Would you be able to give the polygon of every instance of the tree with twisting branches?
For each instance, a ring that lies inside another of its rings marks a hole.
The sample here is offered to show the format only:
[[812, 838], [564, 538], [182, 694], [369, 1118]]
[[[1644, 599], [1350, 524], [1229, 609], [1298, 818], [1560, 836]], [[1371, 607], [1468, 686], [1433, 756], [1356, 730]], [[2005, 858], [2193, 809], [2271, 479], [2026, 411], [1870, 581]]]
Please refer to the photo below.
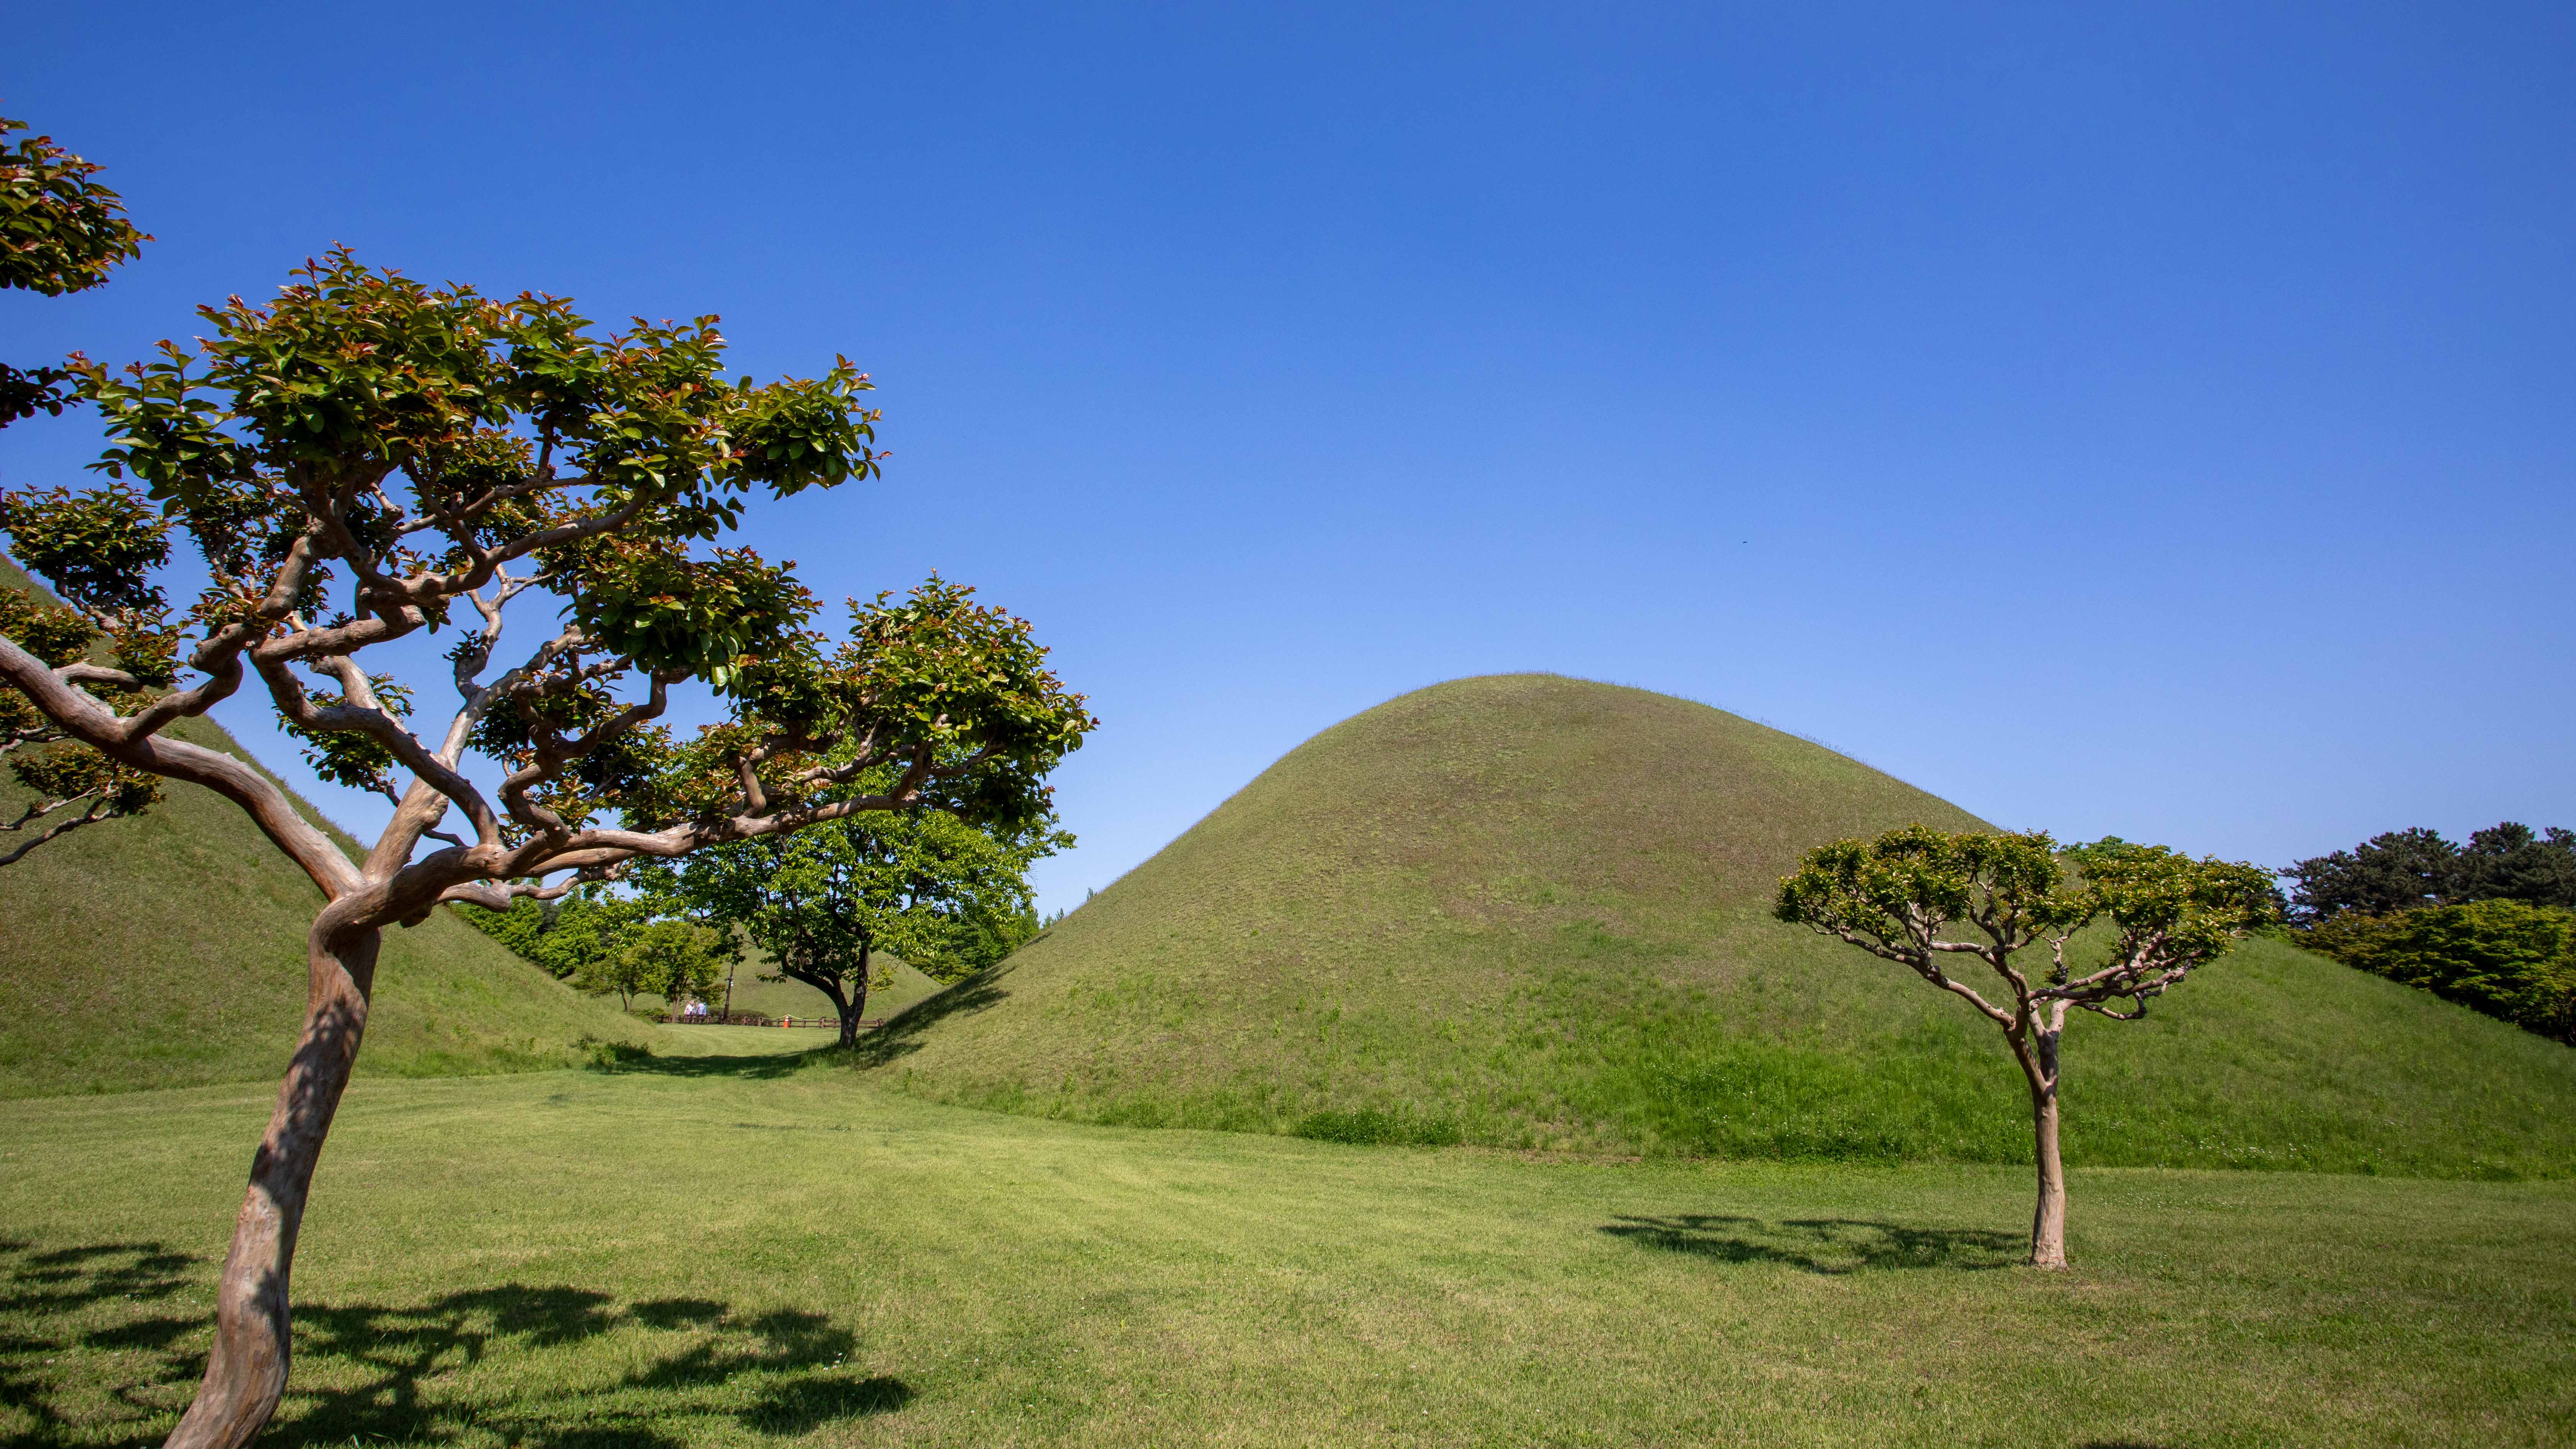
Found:
[[[2111, 840], [2061, 851], [2047, 834], [1942, 833], [1918, 824], [1863, 840], [1838, 841], [1808, 852], [1797, 872], [1781, 881], [1774, 914], [1909, 968], [1928, 983], [1958, 996], [2000, 1028], [2026, 1078], [2032, 1102], [2037, 1189], [2029, 1262], [2044, 1269], [2065, 1267], [2065, 1188], [2059, 1143], [2060, 1046], [2071, 1007], [2122, 1021], [2143, 1017], [2148, 1004], [2251, 931], [2279, 919], [2278, 897], [2266, 870]], [[1992, 971], [1996, 1000], [1949, 972], [1949, 963], [1972, 959]], [[2096, 958], [2078, 964], [2093, 942], [2077, 938], [2099, 922], [2111, 929]], [[2014, 963], [2018, 952], [2045, 946], [2047, 965], [2033, 972]]]
[[[252, 1171], [219, 1286], [216, 1335], [200, 1391], [169, 1443], [190, 1448], [244, 1444], [273, 1413], [289, 1371], [288, 1277], [310, 1180], [365, 1027], [381, 932], [452, 902], [497, 910], [655, 861], [877, 810], [932, 808], [977, 821], [1033, 821], [1047, 812], [1046, 774], [1095, 723], [1050, 671], [1026, 624], [942, 580], [851, 606], [837, 635], [816, 628], [817, 602], [785, 566], [721, 543], [754, 498], [781, 499], [878, 475], [868, 380], [843, 359], [815, 379], [726, 380], [715, 319], [633, 326], [603, 338], [560, 297], [497, 299], [363, 267], [343, 249], [299, 271], [271, 303], [201, 308], [213, 335], [116, 372], [74, 355], [67, 369], [110, 433], [102, 486], [7, 498], [11, 554], [58, 592], [68, 616], [0, 619], [0, 694], [117, 768], [202, 785], [237, 803], [323, 893], [308, 939], [309, 1009]], [[363, 858], [346, 856], [248, 764], [163, 733], [254, 681], [329, 776], [384, 790], [396, 808]], [[386, 646], [422, 633], [448, 636], [443, 680], [458, 701], [435, 731], [425, 730], [427, 688], [366, 667]], [[176, 618], [149, 576], [179, 536], [194, 544], [206, 583]], [[678, 687], [709, 688], [722, 717], [685, 735], [661, 721]], [[505, 621], [545, 600], [561, 606], [532, 647], [499, 664]], [[89, 630], [80, 658], [61, 642], [65, 631]]]

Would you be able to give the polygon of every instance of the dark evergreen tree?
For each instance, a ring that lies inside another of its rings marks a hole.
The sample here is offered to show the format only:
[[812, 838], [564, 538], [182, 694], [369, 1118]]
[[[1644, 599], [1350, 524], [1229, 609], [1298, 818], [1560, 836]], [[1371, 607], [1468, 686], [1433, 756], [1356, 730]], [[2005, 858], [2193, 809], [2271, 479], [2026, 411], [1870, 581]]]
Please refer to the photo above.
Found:
[[2472, 833], [2465, 847], [2454, 844], [2434, 830], [2419, 828], [2381, 834], [2353, 849], [2296, 862], [2283, 873], [2292, 880], [2290, 917], [2296, 924], [2309, 925], [2347, 915], [2378, 917], [2421, 908], [2501, 899], [2576, 910], [2576, 832], [2554, 826], [2540, 831], [2510, 820]]
[[2347, 913], [2377, 916], [2456, 900], [2461, 873], [2459, 848], [2432, 829], [2417, 828], [2381, 834], [2353, 849], [2296, 862], [2283, 873], [2294, 882], [2290, 892], [2291, 919], [2309, 924]]
[[2507, 822], [2474, 833], [2460, 855], [2456, 897], [2463, 901], [2512, 900], [2534, 905], [2576, 908], [2576, 833], [2555, 826], [2538, 833], [2521, 823]]

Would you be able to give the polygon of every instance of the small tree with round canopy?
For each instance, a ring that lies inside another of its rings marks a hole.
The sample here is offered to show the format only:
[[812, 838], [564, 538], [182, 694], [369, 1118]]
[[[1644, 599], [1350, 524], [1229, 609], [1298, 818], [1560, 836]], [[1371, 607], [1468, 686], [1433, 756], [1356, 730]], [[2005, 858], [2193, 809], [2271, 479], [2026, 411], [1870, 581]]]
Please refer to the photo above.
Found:
[[661, 994], [670, 1010], [677, 1011], [685, 1000], [699, 998], [721, 977], [734, 951], [721, 931], [684, 918], [673, 917], [635, 922], [602, 951], [584, 960], [574, 971], [571, 982], [582, 991], [618, 994], [621, 1009], [630, 1009], [637, 993]]
[[[2071, 1007], [2125, 1021], [2144, 1016], [2148, 1004], [2251, 931], [2279, 919], [2278, 899], [2269, 871], [2111, 839], [2061, 851], [2047, 834], [1943, 833], [1917, 824], [1866, 840], [1839, 840], [1808, 852], [1797, 872], [1781, 881], [1774, 914], [1907, 967], [1929, 983], [1961, 998], [2000, 1028], [2030, 1088], [2038, 1190], [2029, 1262], [2044, 1269], [2065, 1267], [2065, 1188], [2059, 1141], [2060, 1044]], [[1996, 1001], [1950, 973], [1948, 963], [1974, 959], [1992, 972]], [[2013, 958], [2033, 946], [2046, 946], [2046, 966], [2027, 971]], [[2077, 938], [2102, 921], [2111, 928], [2107, 941]]]
[[[638, 876], [646, 889], [712, 923], [738, 927], [771, 958], [780, 977], [812, 985], [834, 1004], [841, 1047], [855, 1047], [871, 989], [888, 983], [878, 954], [890, 953], [937, 978], [953, 980], [992, 962], [1020, 938], [1008, 926], [1025, 918], [1032, 904], [1026, 873], [1031, 862], [1073, 844], [1049, 816], [979, 823], [941, 812], [916, 809], [846, 816], [806, 831], [718, 846]], [[859, 789], [883, 787], [862, 779]]]
[[[66, 601], [40, 627], [91, 633], [110, 659], [70, 658], [14, 616], [0, 635], [0, 687], [67, 739], [123, 769], [200, 784], [238, 804], [323, 894], [308, 936], [309, 1009], [258, 1153], [217, 1290], [216, 1331], [201, 1389], [169, 1442], [184, 1449], [245, 1444], [272, 1415], [289, 1371], [288, 1279], [310, 1179], [362, 1038], [381, 933], [451, 902], [499, 909], [654, 860], [873, 811], [919, 807], [1008, 822], [1045, 813], [1045, 775], [1094, 723], [1051, 673], [1026, 624], [938, 580], [852, 607], [837, 639], [812, 627], [817, 603], [788, 570], [721, 542], [755, 498], [785, 499], [878, 474], [867, 379], [843, 360], [813, 379], [727, 380], [714, 317], [600, 335], [561, 298], [428, 287], [337, 251], [298, 272], [272, 303], [201, 308], [212, 335], [116, 373], [74, 355], [69, 370], [110, 431], [104, 486], [7, 499], [12, 554]], [[333, 776], [382, 786], [396, 809], [366, 854], [352, 860], [255, 767], [164, 733], [254, 681]], [[458, 701], [440, 728], [422, 735], [389, 674], [366, 667], [399, 641], [442, 633], [451, 641], [436, 672]], [[195, 544], [206, 583], [176, 620], [151, 578], [176, 534]], [[562, 605], [533, 647], [495, 669], [505, 623], [533, 595]], [[685, 736], [660, 723], [678, 687], [709, 687], [721, 717]], [[500, 775], [490, 789], [473, 778], [470, 753]]]

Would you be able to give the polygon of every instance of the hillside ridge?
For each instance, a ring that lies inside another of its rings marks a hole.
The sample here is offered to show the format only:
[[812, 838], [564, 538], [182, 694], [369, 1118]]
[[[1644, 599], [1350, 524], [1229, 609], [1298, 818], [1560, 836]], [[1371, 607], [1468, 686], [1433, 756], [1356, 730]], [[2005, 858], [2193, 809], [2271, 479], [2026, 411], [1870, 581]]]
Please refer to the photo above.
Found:
[[[292, 1049], [306, 1000], [305, 934], [322, 895], [232, 803], [198, 786], [170, 780], [165, 801], [143, 816], [85, 826], [0, 872], [0, 1099], [274, 1079]], [[442, 910], [415, 928], [385, 932], [359, 1075], [453, 1075], [548, 1068], [587, 1062], [599, 1043], [643, 1044], [650, 1028], [556, 981]], [[277, 777], [212, 720], [200, 718], [175, 723], [171, 735], [232, 754]], [[357, 843], [289, 788], [298, 810], [354, 855]], [[14, 814], [27, 798], [23, 788], [0, 773], [0, 808]], [[44, 592], [3, 558], [0, 586]]]
[[[2027, 1108], [1992, 1028], [1896, 968], [1768, 918], [1775, 881], [1813, 844], [1913, 823], [1983, 829], [1972, 814], [1822, 746], [1689, 700], [1547, 674], [1460, 679], [1400, 696], [1319, 733], [1003, 965], [899, 1018], [865, 1054], [871, 1078], [936, 1100], [1091, 1121], [1600, 1151], [1879, 1160], [2023, 1161]], [[2273, 941], [2251, 941], [2132, 1024], [2085, 1021], [2070, 1035], [2067, 1097], [2069, 1159], [2099, 1165], [2273, 1166], [2446, 1175], [2560, 1175], [2576, 1167], [2576, 1053]]]

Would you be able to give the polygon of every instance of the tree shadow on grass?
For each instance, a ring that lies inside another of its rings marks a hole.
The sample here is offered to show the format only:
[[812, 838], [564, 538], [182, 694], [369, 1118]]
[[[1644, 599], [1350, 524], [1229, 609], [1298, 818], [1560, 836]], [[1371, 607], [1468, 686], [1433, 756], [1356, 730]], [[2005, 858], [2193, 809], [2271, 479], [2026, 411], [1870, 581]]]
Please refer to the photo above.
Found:
[[919, 1034], [947, 1017], [986, 1011], [1010, 995], [996, 983], [1013, 968], [1007, 961], [937, 992], [861, 1035], [854, 1049], [843, 1053], [834, 1040], [797, 1052], [750, 1055], [657, 1055], [638, 1048], [606, 1048], [592, 1070], [689, 1078], [727, 1077], [762, 1081], [789, 1076], [818, 1061], [830, 1061], [861, 1069], [882, 1066], [920, 1049]]
[[1621, 1216], [1598, 1230], [1660, 1250], [1703, 1256], [1734, 1263], [1776, 1262], [1829, 1276], [1870, 1269], [1925, 1268], [1978, 1271], [2012, 1266], [2027, 1256], [2027, 1238], [2012, 1234], [1973, 1229], [1918, 1228], [1876, 1220], [1818, 1219], [1774, 1221], [1742, 1216], [1687, 1214], [1661, 1217]]
[[[167, 1311], [181, 1291], [204, 1284], [198, 1260], [153, 1241], [108, 1242], [46, 1250], [15, 1239], [0, 1241], [0, 1447], [72, 1443], [157, 1444], [158, 1433], [102, 1438], [89, 1425], [153, 1422], [174, 1385], [192, 1385], [202, 1371], [202, 1354], [172, 1354], [172, 1346], [199, 1325]], [[70, 1377], [66, 1362], [106, 1354], [110, 1363], [134, 1363], [143, 1371], [88, 1390], [80, 1406], [66, 1404], [57, 1388]]]
[[1015, 968], [1008, 960], [968, 977], [924, 999], [862, 1036], [846, 1060], [860, 1069], [882, 1066], [920, 1049], [919, 1036], [933, 1026], [953, 1016], [977, 1014], [999, 1004], [1011, 994], [998, 984]]
[[[696, 1421], [723, 1416], [762, 1434], [805, 1433], [831, 1422], [901, 1410], [914, 1395], [899, 1379], [856, 1373], [857, 1340], [822, 1314], [780, 1309], [746, 1313], [714, 1299], [666, 1299], [624, 1304], [586, 1287], [511, 1284], [453, 1292], [419, 1305], [309, 1304], [296, 1307], [295, 1374], [264, 1444], [295, 1445], [497, 1437], [533, 1449], [662, 1449], [691, 1441]], [[150, 1243], [116, 1243], [41, 1252], [24, 1243], [0, 1242], [0, 1446], [151, 1445], [167, 1432], [203, 1372], [213, 1265]]]
[[654, 1075], [687, 1078], [735, 1078], [751, 1080], [772, 1080], [790, 1076], [834, 1050], [832, 1044], [828, 1043], [805, 1050], [789, 1053], [742, 1055], [640, 1056], [603, 1061], [592, 1069], [614, 1074]]

